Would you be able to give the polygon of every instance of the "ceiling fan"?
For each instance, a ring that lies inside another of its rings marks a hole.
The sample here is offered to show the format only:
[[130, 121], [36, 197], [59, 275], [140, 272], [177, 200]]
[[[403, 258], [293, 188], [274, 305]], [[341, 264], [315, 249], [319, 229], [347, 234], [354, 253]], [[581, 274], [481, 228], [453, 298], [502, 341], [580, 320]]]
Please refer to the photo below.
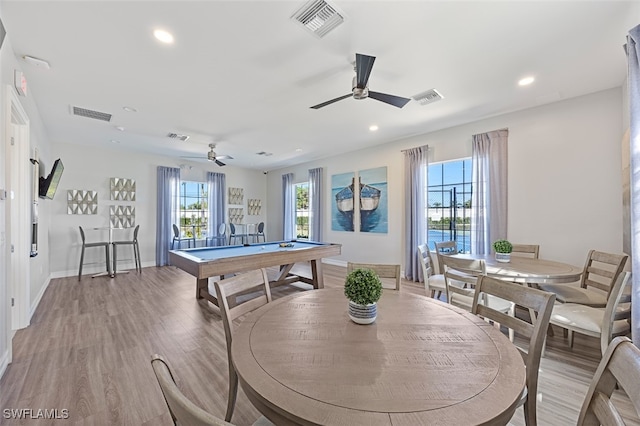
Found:
[[225, 166], [226, 164], [219, 160], [228, 159], [232, 159], [234, 158], [228, 155], [217, 155], [214, 150], [217, 144], [213, 143], [209, 143], [210, 151], [208, 152], [206, 157], [199, 156], [197, 157], [180, 157], [183, 158], [191, 158], [206, 159], [209, 161], [214, 162], [219, 166]]
[[408, 103], [411, 99], [378, 92], [370, 91], [368, 87], [368, 81], [374, 62], [376, 58], [372, 56], [356, 53], [355, 71], [356, 75], [352, 81], [352, 93], [309, 107], [313, 109], [318, 109], [349, 97], [356, 99], [364, 99], [369, 97], [382, 102], [401, 108]]

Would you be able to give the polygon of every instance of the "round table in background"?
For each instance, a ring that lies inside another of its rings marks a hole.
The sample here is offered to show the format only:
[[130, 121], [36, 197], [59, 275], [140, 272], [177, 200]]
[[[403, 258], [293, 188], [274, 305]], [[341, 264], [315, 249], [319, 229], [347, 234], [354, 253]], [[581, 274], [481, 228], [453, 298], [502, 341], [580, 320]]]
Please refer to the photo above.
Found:
[[385, 290], [378, 304], [378, 318], [372, 325], [356, 325], [347, 315], [347, 302], [342, 289], [320, 289], [293, 295], [263, 306], [248, 316], [233, 333], [232, 358], [244, 391], [255, 406], [275, 424], [373, 425], [470, 424], [505, 425], [512, 416], [525, 385], [525, 367], [521, 356], [515, 346], [493, 326], [469, 313], [430, 298], [405, 292]]

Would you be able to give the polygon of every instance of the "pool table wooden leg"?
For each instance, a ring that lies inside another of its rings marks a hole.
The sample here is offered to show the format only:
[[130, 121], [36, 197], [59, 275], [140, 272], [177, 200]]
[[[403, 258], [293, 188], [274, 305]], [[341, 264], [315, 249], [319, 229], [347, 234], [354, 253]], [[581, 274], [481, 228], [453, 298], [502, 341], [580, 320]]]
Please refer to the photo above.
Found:
[[202, 299], [203, 297], [201, 294], [201, 290], [203, 289], [208, 292], [208, 278], [204, 278], [202, 279], [196, 279], [197, 284], [196, 287], [196, 299]]
[[311, 267], [313, 283], [313, 287], [316, 289], [320, 289], [324, 288], [324, 285], [322, 269], [322, 262], [320, 258], [315, 260], [311, 260]]

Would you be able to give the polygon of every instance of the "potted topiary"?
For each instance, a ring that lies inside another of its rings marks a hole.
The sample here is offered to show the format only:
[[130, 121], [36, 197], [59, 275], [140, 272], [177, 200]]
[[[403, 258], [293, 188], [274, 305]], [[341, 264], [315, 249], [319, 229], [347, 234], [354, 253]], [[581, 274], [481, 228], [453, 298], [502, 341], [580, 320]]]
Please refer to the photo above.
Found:
[[363, 324], [369, 324], [375, 321], [377, 314], [377, 304], [382, 292], [382, 283], [378, 275], [370, 269], [355, 269], [348, 274], [345, 282], [344, 293], [349, 301], [349, 316], [354, 323]]
[[510, 261], [510, 255], [512, 251], [513, 247], [509, 241], [504, 239], [499, 239], [501, 240], [497, 240], [493, 243], [493, 247], [495, 251], [496, 261], [505, 263]]

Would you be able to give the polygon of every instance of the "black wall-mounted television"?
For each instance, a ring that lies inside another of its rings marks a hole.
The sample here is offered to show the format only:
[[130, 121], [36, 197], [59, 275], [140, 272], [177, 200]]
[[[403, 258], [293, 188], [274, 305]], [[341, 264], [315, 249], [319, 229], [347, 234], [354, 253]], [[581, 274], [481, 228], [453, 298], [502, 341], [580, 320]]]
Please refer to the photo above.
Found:
[[52, 169], [50, 173], [46, 178], [40, 176], [39, 189], [39, 196], [42, 198], [53, 199], [57, 189], [64, 167], [61, 159], [57, 159], [54, 163]]

